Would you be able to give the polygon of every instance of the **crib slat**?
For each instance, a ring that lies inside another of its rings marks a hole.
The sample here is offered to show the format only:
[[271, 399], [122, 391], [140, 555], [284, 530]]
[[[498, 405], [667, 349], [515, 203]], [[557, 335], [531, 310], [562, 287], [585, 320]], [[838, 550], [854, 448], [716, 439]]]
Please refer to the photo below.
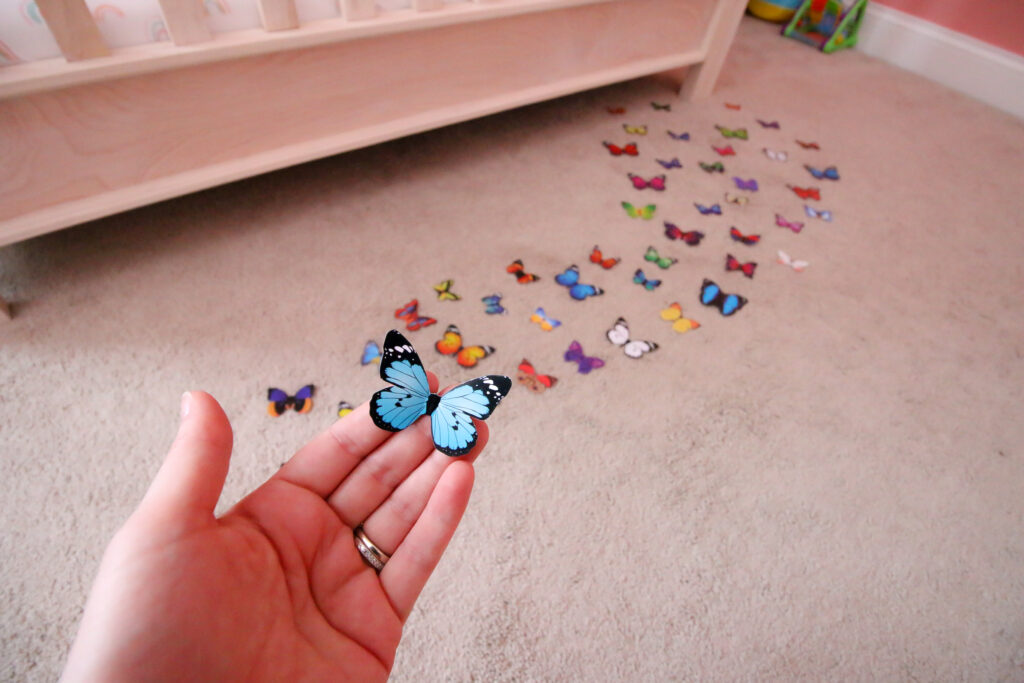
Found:
[[294, 0], [259, 0], [258, 5], [263, 25], [266, 31], [273, 31], [295, 29], [299, 27], [299, 23]]
[[111, 53], [102, 38], [98, 28], [84, 0], [37, 0], [37, 6], [66, 59], [72, 61], [107, 56]]
[[349, 21], [356, 21], [370, 19], [376, 16], [376, 5], [375, 0], [342, 0], [342, 9], [344, 18]]
[[207, 25], [202, 0], [158, 0], [164, 17], [165, 24], [173, 42], [177, 45], [184, 45], [205, 42], [211, 40], [212, 34]]
[[443, 0], [413, 0], [413, 7], [415, 11], [427, 11], [439, 9], [443, 6]]

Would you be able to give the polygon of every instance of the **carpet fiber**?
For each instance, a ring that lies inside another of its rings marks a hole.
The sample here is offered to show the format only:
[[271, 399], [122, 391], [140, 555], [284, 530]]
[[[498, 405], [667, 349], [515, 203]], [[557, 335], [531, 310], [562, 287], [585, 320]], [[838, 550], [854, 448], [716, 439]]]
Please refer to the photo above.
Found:
[[[0, 326], [0, 472], [6, 485], [0, 504], [0, 677], [49, 681], [59, 672], [102, 550], [144, 492], [176, 430], [179, 397], [185, 389], [207, 389], [221, 401], [235, 429], [235, 449], [221, 510], [267, 478], [293, 450], [330, 423], [339, 400], [360, 403], [382, 385], [375, 370], [358, 364], [363, 344], [396, 325], [393, 311], [414, 296], [439, 324], [409, 336], [443, 382], [514, 370], [524, 356], [560, 382], [541, 396], [516, 386], [494, 417], [467, 516], [405, 629], [393, 680], [1020, 680], [1024, 675], [1024, 396], [1024, 199], [1020, 186], [1024, 133], [1021, 121], [850, 50], [826, 56], [777, 35], [776, 28], [746, 18], [713, 98], [655, 113], [648, 104], [673, 95], [651, 79], [613, 86], [362, 150], [131, 212], [0, 250], [0, 291], [15, 304], [16, 319]], [[430, 349], [450, 322], [459, 325], [467, 341], [498, 348], [471, 371]], [[268, 385], [294, 391], [307, 382], [318, 385], [313, 412], [270, 419], [264, 409]], [[733, 174], [760, 181], [747, 206], [724, 205], [725, 216], [700, 216], [692, 204], [720, 202]], [[697, 302], [705, 276], [750, 299], [731, 319]], [[661, 348], [635, 361], [607, 342], [604, 333], [621, 314], [635, 338], [654, 340]], [[552, 278], [573, 262], [605, 295], [575, 302]], [[656, 175], [655, 158], [681, 157], [664, 193], [634, 190], [625, 173]], [[786, 184], [819, 187], [834, 222], [810, 219]], [[608, 365], [583, 377], [561, 358], [573, 338]], [[680, 336], [658, 314], [673, 300], [703, 326]], [[695, 249], [664, 238], [663, 219], [708, 234]], [[704, 174], [696, 164], [719, 159], [710, 144], [735, 147], [724, 174]], [[754, 279], [723, 271], [725, 252], [759, 263]], [[516, 257], [543, 279], [520, 286], [504, 269]], [[656, 202], [655, 220], [628, 219], [619, 204]], [[586, 260], [594, 244], [624, 261], [606, 272]], [[640, 143], [641, 157], [611, 157], [601, 141]], [[681, 261], [664, 272], [642, 259], [648, 245]], [[548, 333], [528, 321], [537, 305], [564, 324]], [[508, 315], [486, 316], [480, 297], [501, 291]], [[774, 263], [777, 248], [812, 264], [801, 274]], [[437, 302], [431, 286], [449, 277], [461, 302]], [[814, 180], [801, 166], [838, 166], [841, 181]], [[728, 226], [764, 236], [754, 248], [729, 240]], [[664, 283], [651, 293], [631, 281], [637, 267]], [[724, 140], [713, 125], [748, 128], [751, 140]], [[800, 235], [775, 226], [774, 213], [808, 223]], [[650, 125], [647, 137], [626, 136], [621, 123]], [[788, 150], [789, 162], [770, 161], [761, 148]], [[692, 133], [689, 143], [670, 141], [664, 129]], [[781, 130], [762, 129], [754, 119], [779, 120]], [[821, 151], [800, 149], [793, 139], [819, 142]]]

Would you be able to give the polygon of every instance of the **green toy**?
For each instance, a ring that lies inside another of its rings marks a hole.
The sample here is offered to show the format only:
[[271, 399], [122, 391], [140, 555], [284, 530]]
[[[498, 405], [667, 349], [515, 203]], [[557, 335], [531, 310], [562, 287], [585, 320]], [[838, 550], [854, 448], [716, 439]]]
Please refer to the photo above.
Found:
[[868, 0], [856, 0], [847, 8], [842, 0], [805, 0], [782, 31], [783, 35], [796, 39], [818, 48], [825, 53], [831, 53], [839, 49], [856, 46], [858, 32]]

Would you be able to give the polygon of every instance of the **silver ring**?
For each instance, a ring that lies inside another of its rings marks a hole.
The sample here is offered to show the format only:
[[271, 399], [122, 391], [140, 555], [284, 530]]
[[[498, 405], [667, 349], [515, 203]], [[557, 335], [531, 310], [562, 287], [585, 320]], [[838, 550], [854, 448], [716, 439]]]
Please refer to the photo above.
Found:
[[375, 570], [378, 574], [382, 571], [390, 556], [385, 553], [371, 541], [365, 533], [362, 524], [354, 529], [354, 538], [356, 547], [367, 564]]

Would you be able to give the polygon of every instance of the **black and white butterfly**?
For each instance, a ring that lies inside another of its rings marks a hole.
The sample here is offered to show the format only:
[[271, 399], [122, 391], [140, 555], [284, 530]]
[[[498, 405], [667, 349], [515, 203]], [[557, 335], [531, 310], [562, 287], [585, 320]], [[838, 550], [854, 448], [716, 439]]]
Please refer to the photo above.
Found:
[[414, 348], [402, 334], [392, 329], [386, 336], [380, 367], [381, 378], [393, 385], [375, 393], [370, 402], [370, 415], [375, 425], [382, 429], [394, 432], [403, 430], [424, 415], [430, 415], [432, 436], [436, 449], [450, 456], [459, 456], [470, 452], [477, 442], [477, 431], [472, 418], [484, 420], [490, 415], [511, 388], [511, 380], [508, 376], [494, 375], [483, 376], [458, 385], [441, 396], [430, 391], [426, 373]]
[[634, 340], [630, 339], [630, 334], [628, 326], [625, 319], [621, 317], [616, 320], [612, 328], [607, 331], [607, 336], [610, 342], [622, 348], [625, 355], [631, 358], [638, 359], [644, 355], [657, 349], [658, 345], [652, 341]]

